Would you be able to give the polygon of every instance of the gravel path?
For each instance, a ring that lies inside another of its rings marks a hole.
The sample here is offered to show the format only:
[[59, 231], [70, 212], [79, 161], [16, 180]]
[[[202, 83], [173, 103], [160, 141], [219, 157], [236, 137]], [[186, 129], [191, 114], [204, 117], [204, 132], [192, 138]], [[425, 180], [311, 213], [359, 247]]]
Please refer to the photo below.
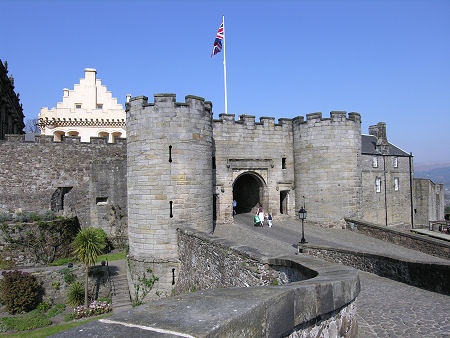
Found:
[[[357, 299], [359, 326], [359, 337], [450, 337], [450, 297], [411, 286], [372, 274], [360, 271], [361, 292]], [[253, 227], [251, 215], [237, 215], [233, 225], [218, 225], [214, 236], [226, 238], [257, 249], [262, 253], [268, 255], [275, 256], [296, 253], [296, 243], [301, 239], [301, 223], [297, 221], [276, 222], [272, 228], [264, 227]], [[315, 245], [322, 245], [356, 250], [380, 254], [388, 252], [390, 256], [405, 259], [427, 262], [449, 262], [449, 261], [379, 240], [346, 230], [327, 229], [305, 223], [305, 237], [308, 242]]]

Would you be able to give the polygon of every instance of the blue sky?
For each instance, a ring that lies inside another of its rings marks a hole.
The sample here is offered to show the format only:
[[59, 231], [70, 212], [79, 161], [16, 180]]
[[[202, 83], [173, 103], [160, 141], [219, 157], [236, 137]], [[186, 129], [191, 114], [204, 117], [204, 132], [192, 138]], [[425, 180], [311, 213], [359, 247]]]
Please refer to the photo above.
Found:
[[177, 93], [177, 101], [184, 101], [184, 96], [191, 94], [204, 97], [212, 102], [215, 116], [224, 112], [224, 100], [222, 54], [210, 58], [213, 41], [223, 13], [225, 17], [228, 92], [228, 113], [289, 118], [321, 111], [326, 118], [332, 110], [356, 111], [362, 115], [362, 132], [366, 134], [369, 125], [382, 121], [387, 122], [388, 140], [408, 152], [413, 152], [416, 163], [450, 161], [450, 1], [170, 1], [42, 1], [0, 0], [2, 13], [0, 23], [1, 32], [0, 59], [7, 60], [23, 105], [26, 118], [35, 118], [43, 106], [54, 107], [62, 98], [62, 88], [72, 89], [82, 76], [84, 67], [97, 68], [97, 75], [119, 101], [124, 104], [126, 94], [148, 96], [151, 101], [153, 93]]

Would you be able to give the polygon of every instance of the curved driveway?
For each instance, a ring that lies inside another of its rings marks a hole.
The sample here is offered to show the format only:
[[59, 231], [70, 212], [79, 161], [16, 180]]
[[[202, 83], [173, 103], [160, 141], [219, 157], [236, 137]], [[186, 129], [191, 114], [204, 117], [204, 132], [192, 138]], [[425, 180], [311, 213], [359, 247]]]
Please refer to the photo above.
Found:
[[[450, 337], [450, 297], [411, 286], [372, 274], [360, 271], [361, 292], [357, 300], [360, 337]], [[274, 222], [273, 228], [252, 226], [252, 215], [245, 214], [236, 216], [234, 225], [217, 225], [214, 236], [230, 239], [241, 244], [256, 248], [262, 253], [275, 256], [296, 252], [296, 243], [301, 239], [301, 223], [297, 221]], [[305, 224], [305, 239], [312, 244], [342, 248], [381, 254], [388, 252], [391, 257], [428, 262], [450, 262], [445, 260], [346, 230], [327, 229], [316, 226]]]

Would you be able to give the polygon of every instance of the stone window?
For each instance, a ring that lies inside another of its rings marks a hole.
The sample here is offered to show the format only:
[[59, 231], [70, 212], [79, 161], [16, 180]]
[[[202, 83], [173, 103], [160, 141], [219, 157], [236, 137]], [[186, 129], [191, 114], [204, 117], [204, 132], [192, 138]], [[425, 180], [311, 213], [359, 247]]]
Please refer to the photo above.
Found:
[[378, 166], [378, 160], [377, 156], [373, 156], [372, 161], [372, 166], [373, 168], [377, 168]]
[[398, 157], [393, 157], [393, 166], [394, 168], [398, 168]]
[[106, 197], [97, 197], [96, 200], [96, 204], [99, 205], [107, 205], [108, 203], [108, 198]]
[[376, 192], [379, 193], [381, 192], [381, 179], [380, 177], [376, 177], [375, 184], [376, 188]]
[[286, 169], [286, 159], [284, 156], [282, 159], [282, 169]]
[[76, 109], [81, 109], [82, 108], [82, 104], [80, 103], [76, 103], [75, 106]]
[[398, 177], [394, 177], [394, 191], [399, 191], [399, 179]]

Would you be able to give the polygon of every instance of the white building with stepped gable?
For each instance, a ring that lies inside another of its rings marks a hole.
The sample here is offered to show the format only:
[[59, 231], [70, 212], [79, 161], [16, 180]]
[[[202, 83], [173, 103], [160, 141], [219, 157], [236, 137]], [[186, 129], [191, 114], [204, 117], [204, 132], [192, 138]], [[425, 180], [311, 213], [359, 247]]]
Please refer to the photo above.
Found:
[[111, 92], [107, 90], [106, 86], [101, 84], [101, 80], [96, 78], [96, 69], [90, 68], [84, 68], [85, 77], [81, 79], [79, 84], [75, 84], [73, 90], [63, 89], [63, 98], [62, 102], [58, 102], [56, 108], [48, 109], [48, 107], [43, 107], [40, 112], [39, 117], [39, 125], [42, 134], [54, 136], [54, 141], [61, 141], [61, 136], [79, 136], [82, 142], [89, 142], [91, 137], [107, 137], [109, 142], [113, 142], [115, 137], [126, 138], [126, 114], [122, 105], [117, 103], [117, 98], [113, 98]]

